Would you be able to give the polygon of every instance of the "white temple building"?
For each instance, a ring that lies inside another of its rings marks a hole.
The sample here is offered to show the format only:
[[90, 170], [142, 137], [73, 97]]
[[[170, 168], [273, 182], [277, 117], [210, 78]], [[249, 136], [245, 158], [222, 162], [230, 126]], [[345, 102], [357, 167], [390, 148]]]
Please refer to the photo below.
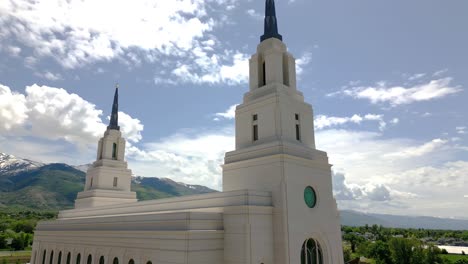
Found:
[[250, 58], [249, 81], [250, 90], [244, 96], [243, 103], [236, 107], [235, 126], [235, 150], [226, 153], [223, 168], [223, 192], [138, 202], [135, 193], [130, 190], [131, 174], [124, 159], [125, 143], [118, 126], [118, 88], [115, 93], [110, 124], [98, 144], [97, 159], [87, 171], [85, 189], [78, 194], [74, 209], [60, 212], [57, 220], [38, 223], [35, 233], [31, 263], [38, 264], [217, 264], [339, 264], [343, 263], [342, 245], [339, 216], [332, 190], [331, 166], [326, 153], [315, 148], [313, 110], [296, 86], [295, 58], [288, 52], [277, 29], [274, 0], [266, 0], [265, 32], [255, 54]]

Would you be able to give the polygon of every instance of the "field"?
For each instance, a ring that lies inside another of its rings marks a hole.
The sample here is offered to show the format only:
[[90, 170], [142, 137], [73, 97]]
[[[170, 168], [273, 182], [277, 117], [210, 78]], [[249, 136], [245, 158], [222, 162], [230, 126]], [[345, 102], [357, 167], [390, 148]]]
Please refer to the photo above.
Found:
[[453, 262], [455, 262], [455, 261], [463, 259], [464, 260], [468, 260], [468, 255], [461, 255], [450, 254], [446, 255], [440, 255], [445, 259], [447, 259]]
[[29, 263], [31, 255], [31, 251], [0, 251], [0, 263], [3, 264], [8, 264], [25, 263]]

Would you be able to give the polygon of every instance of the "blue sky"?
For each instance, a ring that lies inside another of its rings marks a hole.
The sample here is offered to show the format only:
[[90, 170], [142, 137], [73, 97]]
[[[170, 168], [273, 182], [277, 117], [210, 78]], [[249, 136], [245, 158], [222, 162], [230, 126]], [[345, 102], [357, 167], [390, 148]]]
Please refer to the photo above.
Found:
[[[200, 184], [219, 189], [221, 185], [221, 168], [224, 152], [234, 148], [233, 110], [247, 90], [248, 58], [254, 53], [263, 29], [264, 0], [94, 1], [7, 1], [0, 1], [0, 151], [44, 162], [89, 163], [95, 159], [96, 143], [107, 125], [115, 83], [120, 83], [120, 119], [122, 130], [128, 139], [127, 158], [135, 175], [168, 177], [177, 181]], [[334, 171], [334, 189], [340, 208], [383, 213], [467, 218], [468, 131], [467, 106], [468, 67], [467, 56], [468, 38], [466, 34], [468, 2], [462, 0], [442, 1], [415, 0], [373, 1], [348, 1], [276, 0], [280, 34], [290, 51], [297, 58], [298, 86], [314, 109], [317, 146], [328, 152]]]

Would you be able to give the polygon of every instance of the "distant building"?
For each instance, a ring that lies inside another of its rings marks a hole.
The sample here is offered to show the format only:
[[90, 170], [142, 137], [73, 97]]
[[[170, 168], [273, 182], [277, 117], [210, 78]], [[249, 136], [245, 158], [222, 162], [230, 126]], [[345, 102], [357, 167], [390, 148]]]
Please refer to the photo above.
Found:
[[266, 0], [265, 30], [256, 52], [250, 59], [250, 89], [244, 96], [243, 103], [236, 108], [236, 150], [226, 153], [223, 168], [223, 192], [148, 201], [137, 202], [135, 193], [130, 190], [131, 173], [124, 159], [125, 143], [118, 126], [118, 88], [115, 93], [110, 124], [99, 142], [96, 160], [87, 172], [85, 190], [79, 193], [73, 210], [61, 211], [57, 220], [39, 223], [35, 233], [31, 263], [40, 264], [136, 264], [203, 263], [308, 264], [314, 263], [343, 264], [343, 258], [340, 225], [336, 202], [332, 194], [331, 168], [326, 153], [316, 149], [313, 126], [313, 110], [296, 86], [295, 59], [288, 51], [278, 31], [274, 4], [273, 0]]

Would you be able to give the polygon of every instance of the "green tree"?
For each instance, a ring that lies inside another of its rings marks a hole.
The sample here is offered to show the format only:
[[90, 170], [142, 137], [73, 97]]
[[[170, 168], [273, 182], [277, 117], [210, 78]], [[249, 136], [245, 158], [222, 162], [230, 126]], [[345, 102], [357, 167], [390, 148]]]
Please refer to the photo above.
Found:
[[427, 247], [425, 250], [426, 255], [425, 259], [425, 263], [428, 264], [438, 264], [443, 263], [443, 261], [441, 257], [440, 258], [441, 250], [436, 246], [431, 244], [427, 246]]
[[0, 249], [3, 249], [7, 248], [7, 244], [6, 237], [4, 234], [0, 234]]
[[345, 234], [344, 239], [344, 240], [348, 241], [351, 245], [351, 249], [352, 253], [355, 253], [356, 251], [356, 246], [360, 243], [364, 241], [364, 239], [360, 236], [357, 235], [353, 233], [352, 233]]
[[389, 246], [391, 254], [392, 259], [394, 263], [403, 264], [413, 264], [411, 263], [413, 252], [413, 245], [412, 241], [407, 239], [401, 238], [392, 238], [389, 242]]
[[391, 253], [388, 244], [382, 241], [378, 241], [370, 245], [369, 252], [369, 257], [373, 258], [376, 260], [376, 264], [393, 264], [393, 262], [391, 258]]

